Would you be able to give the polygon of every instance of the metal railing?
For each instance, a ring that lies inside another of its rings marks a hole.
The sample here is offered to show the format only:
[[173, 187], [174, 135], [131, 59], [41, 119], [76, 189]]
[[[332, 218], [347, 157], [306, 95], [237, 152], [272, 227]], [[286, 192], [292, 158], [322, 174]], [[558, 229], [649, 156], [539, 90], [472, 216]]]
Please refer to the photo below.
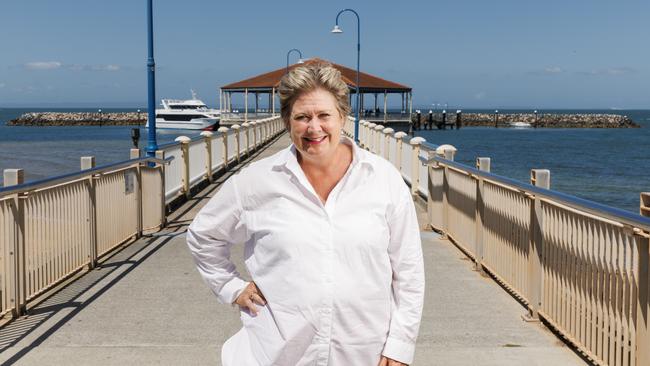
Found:
[[127, 241], [140, 236], [144, 231], [158, 229], [164, 222], [164, 212], [161, 204], [162, 180], [162, 165], [169, 161], [152, 158], [138, 158], [94, 168], [94, 160], [81, 160], [89, 162], [83, 171], [24, 184], [21, 169], [5, 170], [5, 187], [0, 189], [0, 274], [0, 315], [11, 311], [18, 315], [23, 313], [28, 302], [51, 288], [86, 266], [92, 268], [102, 256], [113, 248]]
[[[533, 321], [543, 319], [597, 365], [650, 365], [649, 302], [650, 283], [649, 262], [650, 218], [550, 190], [550, 172], [546, 170], [531, 170], [531, 185], [489, 173], [489, 158], [477, 158], [477, 168], [453, 162], [455, 148], [449, 145], [435, 146], [418, 137], [405, 141], [406, 134], [363, 121], [360, 127], [360, 145], [386, 158], [398, 168], [414, 193], [427, 200], [428, 222], [431, 227], [442, 233], [474, 260], [477, 270], [488, 272], [529, 308], [525, 319]], [[650, 194], [642, 193], [641, 211], [650, 214]], [[349, 120], [344, 131], [351, 137], [354, 123]], [[385, 152], [381, 146], [382, 139], [388, 139], [386, 146], [395, 151]]]
[[276, 116], [227, 127], [220, 127], [216, 133], [205, 131], [195, 138], [180, 136], [172, 143], [160, 145], [159, 157], [174, 156], [178, 158], [165, 168], [165, 203], [168, 204], [182, 196], [189, 196], [193, 188], [202, 182], [211, 181], [215, 173], [225, 170], [229, 166], [240, 161], [260, 146], [284, 131], [284, 125], [280, 116]]
[[119, 246], [163, 227], [165, 223], [167, 206], [180, 197], [189, 196], [192, 188], [206, 181], [212, 181], [216, 173], [239, 161], [283, 131], [284, 125], [278, 116], [228, 128], [222, 127], [218, 133], [206, 132], [194, 139], [180, 136], [177, 142], [160, 146], [155, 158], [140, 158], [140, 150], [131, 149], [132, 159], [95, 168], [93, 157], [81, 157], [81, 171], [24, 184], [22, 169], [5, 169], [5, 187], [0, 189], [0, 317], [9, 313], [13, 316], [24, 314], [28, 303], [87, 267], [94, 268], [98, 260]]

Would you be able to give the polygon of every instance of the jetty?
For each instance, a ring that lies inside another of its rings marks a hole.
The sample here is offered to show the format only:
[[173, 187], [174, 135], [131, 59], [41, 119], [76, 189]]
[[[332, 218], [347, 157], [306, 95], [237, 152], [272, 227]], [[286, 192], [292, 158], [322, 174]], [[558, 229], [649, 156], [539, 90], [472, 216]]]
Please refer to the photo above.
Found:
[[108, 113], [94, 112], [29, 112], [7, 122], [7, 126], [96, 126], [127, 125], [144, 126], [146, 123], [147, 114], [140, 112], [112, 112]]
[[[463, 127], [519, 127], [542, 128], [640, 128], [641, 126], [625, 115], [589, 113], [583, 114], [574, 114], [564, 113], [560, 114], [548, 113], [541, 114], [533, 113], [496, 113], [491, 114], [485, 113], [465, 113], [459, 110], [454, 113], [428, 111], [430, 112], [425, 114], [418, 110], [411, 117], [410, 123], [415, 130], [428, 129], [459, 129]], [[378, 123], [377, 121], [369, 120], [367, 121]]]
[[[0, 364], [15, 365], [220, 364], [219, 351], [224, 341], [241, 327], [238, 309], [220, 304], [199, 277], [185, 243], [185, 230], [199, 209], [220, 189], [222, 183], [249, 163], [288, 147], [290, 140], [278, 115], [190, 138], [181, 136], [175, 142], [161, 146], [155, 157], [142, 157], [138, 149], [130, 150], [131, 159], [97, 168], [92, 157], [80, 158], [80, 172], [24, 184], [20, 169], [5, 170], [5, 188], [0, 189], [0, 308], [6, 322], [0, 326]], [[424, 313], [413, 365], [513, 365], [532, 364], [567, 365], [650, 365], [649, 303], [650, 218], [551, 191], [549, 170], [531, 170], [531, 182], [519, 182], [490, 173], [490, 157], [478, 157], [476, 168], [454, 162], [455, 146], [430, 144], [420, 137], [411, 138], [384, 125], [361, 121], [359, 145], [387, 159], [401, 172], [416, 204], [421, 231], [427, 283]], [[239, 269], [244, 271], [242, 245], [233, 247], [233, 257]], [[642, 195], [641, 211], [650, 214], [650, 195]], [[344, 132], [351, 136], [354, 122], [347, 120]]]

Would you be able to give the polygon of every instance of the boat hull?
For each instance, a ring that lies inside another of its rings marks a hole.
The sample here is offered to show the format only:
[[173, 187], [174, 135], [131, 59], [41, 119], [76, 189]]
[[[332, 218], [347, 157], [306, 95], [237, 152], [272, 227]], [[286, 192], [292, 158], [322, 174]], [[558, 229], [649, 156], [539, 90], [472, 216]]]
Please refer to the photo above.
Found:
[[[175, 121], [156, 119], [156, 128], [165, 129], [183, 129], [198, 130], [211, 129], [218, 124], [218, 119], [196, 119], [188, 121]], [[148, 122], [145, 127], [149, 128]]]

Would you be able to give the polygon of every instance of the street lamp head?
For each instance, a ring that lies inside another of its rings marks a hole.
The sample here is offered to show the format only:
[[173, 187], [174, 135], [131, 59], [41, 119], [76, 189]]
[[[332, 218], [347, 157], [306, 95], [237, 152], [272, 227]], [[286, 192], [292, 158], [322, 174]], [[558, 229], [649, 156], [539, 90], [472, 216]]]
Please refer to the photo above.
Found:
[[335, 25], [331, 32], [332, 33], [338, 34], [343, 33], [343, 32], [338, 25]]
[[304, 64], [304, 61], [301, 57], [297, 62], [297, 64]]

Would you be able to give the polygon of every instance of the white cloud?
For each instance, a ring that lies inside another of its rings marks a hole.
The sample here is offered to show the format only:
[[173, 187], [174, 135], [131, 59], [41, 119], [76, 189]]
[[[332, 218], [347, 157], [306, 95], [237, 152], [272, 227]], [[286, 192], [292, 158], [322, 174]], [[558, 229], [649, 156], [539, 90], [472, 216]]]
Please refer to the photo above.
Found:
[[555, 75], [560, 74], [566, 72], [561, 67], [557, 66], [549, 66], [541, 70], [537, 70], [529, 71], [528, 74], [533, 75]]
[[92, 70], [97, 71], [118, 71], [120, 70], [120, 66], [119, 65], [109, 64], [107, 65], [92, 65], [91, 68]]
[[478, 100], [481, 100], [485, 98], [487, 94], [485, 91], [480, 91], [474, 95], [474, 98]]
[[56, 61], [38, 61], [34, 62], [29, 62], [22, 65], [25, 69], [30, 70], [46, 70], [65, 69], [73, 71], [103, 71], [112, 72], [121, 70], [121, 67], [119, 65], [111, 64], [99, 64], [95, 65], [79, 64], [64, 64], [60, 62]]
[[62, 64], [61, 62], [55, 61], [37, 61], [35, 62], [29, 62], [23, 65], [26, 69], [31, 70], [48, 70], [57, 69], [61, 68]]
[[576, 73], [582, 75], [595, 76], [604, 75], [617, 76], [631, 74], [635, 73], [636, 71], [635, 69], [628, 67], [619, 67], [615, 68], [611, 68], [587, 71], [580, 71]]
[[546, 73], [553, 74], [558, 74], [563, 72], [563, 71], [560, 67], [554, 66], [552, 67], [548, 67], [544, 69], [545, 74]]
[[107, 71], [111, 72], [120, 70], [120, 66], [112, 64], [104, 65], [91, 65], [73, 64], [68, 65], [63, 65], [66, 69], [74, 71]]

